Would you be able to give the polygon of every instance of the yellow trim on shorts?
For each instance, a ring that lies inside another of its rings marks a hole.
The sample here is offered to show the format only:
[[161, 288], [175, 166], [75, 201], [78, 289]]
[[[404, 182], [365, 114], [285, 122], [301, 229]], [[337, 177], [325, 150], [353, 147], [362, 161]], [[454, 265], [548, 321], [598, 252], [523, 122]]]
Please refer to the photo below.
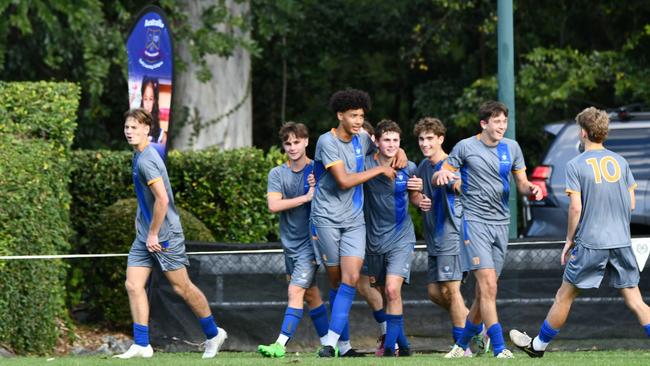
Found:
[[159, 181], [162, 181], [162, 177], [159, 177], [152, 179], [147, 182], [147, 185], [151, 185]]

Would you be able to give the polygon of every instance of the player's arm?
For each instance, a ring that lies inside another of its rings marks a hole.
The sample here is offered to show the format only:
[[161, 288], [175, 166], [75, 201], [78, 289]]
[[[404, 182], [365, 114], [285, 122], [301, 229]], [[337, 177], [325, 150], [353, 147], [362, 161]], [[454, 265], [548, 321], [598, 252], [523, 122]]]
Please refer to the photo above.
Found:
[[446, 163], [445, 163], [440, 170], [433, 174], [432, 179], [432, 184], [437, 187], [441, 186], [445, 186], [452, 182], [457, 178], [455, 172], [459, 169], [457, 169]]
[[405, 152], [402, 148], [399, 148], [399, 149], [393, 160], [391, 164], [391, 167], [395, 169], [402, 169], [408, 166], [408, 160], [407, 156]]
[[532, 194], [538, 201], [542, 199], [542, 192], [540, 187], [528, 181], [525, 171], [525, 169], [518, 170], [514, 171], [513, 170], [513, 174], [518, 191], [522, 195], [527, 195]]
[[149, 229], [146, 245], [148, 250], [152, 252], [158, 252], [163, 251], [158, 239], [158, 234], [167, 213], [169, 199], [162, 178], [156, 178], [149, 181], [148, 184], [155, 199], [152, 218]]
[[394, 179], [396, 172], [392, 167], [380, 166], [358, 173], [349, 173], [346, 171], [342, 161], [338, 161], [327, 168], [334, 178], [339, 188], [345, 190], [352, 188], [369, 180], [383, 174], [390, 179]]
[[308, 182], [310, 187], [307, 193], [303, 195], [288, 199], [284, 199], [281, 192], [267, 192], [267, 205], [270, 212], [276, 213], [295, 208], [307, 203], [311, 202], [314, 193], [315, 187], [316, 182], [313, 174], [308, 175]]
[[421, 210], [425, 212], [430, 210], [432, 204], [431, 199], [426, 196], [423, 192], [419, 191], [409, 191], [409, 198], [410, 202]]
[[635, 190], [636, 184], [633, 188], [629, 189], [631, 201], [630, 200], [631, 204], [630, 206], [632, 212], [633, 211], [635, 210]]
[[565, 266], [567, 257], [571, 250], [575, 245], [574, 240], [578, 224], [581, 216], [582, 208], [582, 203], [581, 196], [580, 192], [572, 191], [568, 192], [570, 200], [568, 211], [568, 220], [566, 242], [561, 255], [561, 264]]

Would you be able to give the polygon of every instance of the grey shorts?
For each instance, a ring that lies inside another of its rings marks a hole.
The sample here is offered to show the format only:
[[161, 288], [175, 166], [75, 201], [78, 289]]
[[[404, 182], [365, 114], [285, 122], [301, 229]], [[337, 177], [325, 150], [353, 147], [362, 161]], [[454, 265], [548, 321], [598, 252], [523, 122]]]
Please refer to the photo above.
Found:
[[315, 258], [301, 257], [293, 258], [285, 255], [285, 261], [286, 273], [289, 278], [289, 284], [297, 286], [306, 289], [307, 289], [315, 285], [315, 276], [318, 266], [316, 263]]
[[590, 249], [579, 245], [572, 250], [569, 261], [566, 266], [564, 274], [564, 280], [581, 289], [598, 288], [605, 274], [608, 273], [610, 281], [610, 285], [615, 288], [625, 288], [636, 287], [639, 282], [640, 276], [636, 260], [631, 247], [618, 248], [612, 249]]
[[485, 269], [492, 268], [496, 270], [497, 276], [499, 276], [503, 268], [505, 258], [508, 244], [509, 230], [509, 225], [505, 224], [494, 225], [473, 221], [463, 221], [463, 243], [465, 244], [460, 247], [466, 251], [467, 260], [469, 261], [469, 270]]
[[135, 239], [128, 254], [127, 267], [153, 267], [154, 262], [158, 262], [163, 272], [173, 271], [185, 267], [189, 266], [189, 261], [185, 249], [185, 240], [183, 234], [174, 234], [166, 243], [166, 248], [161, 252], [152, 253], [147, 250], [145, 242]]
[[357, 257], [363, 259], [365, 254], [366, 240], [366, 230], [365, 225], [360, 225], [342, 228], [334, 227], [315, 227], [316, 234], [317, 252], [320, 253], [322, 259], [326, 266], [340, 266], [340, 257], [346, 256], [353, 257]]
[[406, 284], [408, 284], [410, 279], [411, 264], [414, 257], [414, 246], [410, 245], [392, 250], [384, 254], [366, 254], [362, 269], [362, 274], [368, 275], [371, 287], [385, 286], [385, 280], [387, 274], [403, 277]]
[[457, 255], [450, 255], [428, 256], [428, 262], [427, 283], [432, 283], [454, 281], [459, 281], [463, 279], [463, 274], [461, 262], [462, 261], [460, 253]]

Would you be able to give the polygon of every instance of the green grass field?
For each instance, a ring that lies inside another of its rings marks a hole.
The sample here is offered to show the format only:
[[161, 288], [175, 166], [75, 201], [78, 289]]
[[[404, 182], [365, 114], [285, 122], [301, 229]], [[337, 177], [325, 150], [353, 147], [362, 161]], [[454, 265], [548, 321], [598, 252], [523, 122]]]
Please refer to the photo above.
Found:
[[442, 358], [442, 354], [417, 354], [411, 357], [385, 359], [372, 357], [368, 357], [353, 359], [318, 359], [312, 354], [293, 354], [283, 359], [265, 359], [254, 353], [223, 352], [217, 358], [210, 360], [202, 360], [199, 353], [156, 353], [152, 359], [117, 360], [103, 356], [49, 357], [20, 357], [8, 359], [0, 359], [0, 364], [13, 366], [18, 365], [129, 365], [174, 365], [199, 365], [203, 364], [243, 366], [256, 365], [298, 365], [302, 366], [321, 365], [405, 365], [414, 366], [438, 364], [463, 365], [498, 365], [504, 363], [510, 365], [560, 365], [574, 366], [583, 365], [623, 365], [627, 366], [640, 365], [650, 365], [650, 350], [622, 351], [559, 352], [549, 352], [541, 359], [532, 359], [520, 352], [515, 353], [515, 359], [501, 360], [490, 357], [483, 357], [448, 360]]

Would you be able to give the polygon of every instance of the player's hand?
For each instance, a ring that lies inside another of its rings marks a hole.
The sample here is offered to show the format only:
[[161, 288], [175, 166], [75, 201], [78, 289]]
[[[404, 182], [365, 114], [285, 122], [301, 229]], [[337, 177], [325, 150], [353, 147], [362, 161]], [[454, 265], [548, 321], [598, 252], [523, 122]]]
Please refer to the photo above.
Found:
[[414, 175], [414, 176], [408, 179], [407, 184], [407, 189], [413, 191], [422, 191], [423, 187], [423, 184], [422, 179]]
[[305, 203], [312, 201], [314, 192], [315, 191], [315, 187], [311, 185], [307, 193], [304, 195], [305, 199]]
[[158, 240], [158, 236], [154, 234], [149, 234], [147, 238], [146, 245], [148, 251], [151, 252], [160, 252], [162, 251], [162, 247], [159, 242]]
[[529, 189], [531, 194], [533, 195], [536, 201], [538, 201], [542, 199], [543, 197], [541, 188], [537, 185], [530, 183]]
[[391, 167], [395, 169], [401, 169], [405, 168], [408, 164], [408, 160], [405, 151], [401, 148], [400, 148], [392, 162]]
[[391, 180], [393, 180], [394, 179], [396, 175], [396, 170], [391, 167], [383, 166], [378, 167], [381, 169], [382, 174], [389, 178]]
[[307, 180], [310, 187], [314, 187], [316, 185], [316, 181], [313, 173], [310, 173], [308, 176]]
[[564, 266], [568, 262], [568, 258], [570, 255], [572, 250], [575, 246], [575, 242], [571, 239], [567, 239], [564, 247], [563, 248], [561, 256], [561, 265]]
[[441, 169], [441, 170], [435, 173], [432, 178], [432, 184], [435, 186], [446, 186], [449, 182], [454, 180], [456, 178], [454, 173], [450, 171], [445, 169]]
[[428, 197], [423, 193], [422, 192], [422, 197], [419, 203], [419, 208], [424, 212], [426, 212], [430, 210], [431, 208], [432, 202], [430, 198]]

